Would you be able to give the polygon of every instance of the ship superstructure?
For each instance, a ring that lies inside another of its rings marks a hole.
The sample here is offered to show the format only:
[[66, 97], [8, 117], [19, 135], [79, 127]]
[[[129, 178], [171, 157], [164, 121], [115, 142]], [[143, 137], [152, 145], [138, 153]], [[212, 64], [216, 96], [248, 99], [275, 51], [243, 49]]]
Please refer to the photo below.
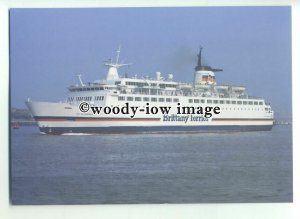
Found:
[[[119, 68], [128, 64], [119, 64], [120, 48], [118, 48], [115, 62], [109, 61], [104, 64], [108, 69], [106, 79], [87, 83], [83, 83], [79, 74], [80, 84], [71, 85], [68, 89], [67, 99], [63, 102], [38, 102], [27, 100], [26, 104], [37, 122], [41, 132], [51, 134], [74, 133], [105, 133], [128, 132], [163, 131], [206, 131], [242, 131], [271, 130], [273, 125], [273, 114], [270, 104], [266, 103], [264, 99], [247, 95], [244, 86], [221, 85], [217, 84], [215, 73], [223, 70], [221, 69], [215, 69], [210, 66], [203, 64], [202, 57], [202, 47], [200, 49], [194, 75], [194, 82], [190, 83], [183, 83], [174, 81], [173, 75], [169, 73], [165, 79], [160, 72], [156, 72], [155, 78], [144, 77], [142, 78], [125, 76], [120, 78], [118, 71]], [[95, 114], [91, 112], [81, 112], [78, 107], [82, 102], [86, 102], [91, 106], [116, 106], [123, 107], [126, 103], [140, 108], [144, 108], [149, 105], [154, 106], [171, 106], [172, 110], [166, 115], [159, 113], [146, 115], [143, 111], [138, 111], [134, 118], [128, 116], [123, 114]], [[199, 117], [195, 120], [187, 115], [186, 119], [177, 115], [175, 109], [179, 105], [190, 107], [203, 106], [218, 106], [220, 109], [220, 114], [214, 115], [210, 118]]]

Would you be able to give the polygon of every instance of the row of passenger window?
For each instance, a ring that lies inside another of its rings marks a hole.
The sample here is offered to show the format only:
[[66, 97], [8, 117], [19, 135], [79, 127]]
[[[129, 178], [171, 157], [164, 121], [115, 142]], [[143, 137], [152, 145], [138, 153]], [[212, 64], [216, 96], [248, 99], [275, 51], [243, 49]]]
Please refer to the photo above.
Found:
[[150, 102], [148, 101], [155, 102], [179, 102], [179, 99], [177, 98], [161, 98], [151, 97], [153, 98], [145, 97], [137, 97], [133, 98], [135, 97], [130, 97], [130, 96], [126, 98], [124, 97], [126, 96], [119, 96], [118, 99], [120, 101], [126, 101], [124, 100], [131, 101], [142, 101], [142, 100], [146, 102]]
[[106, 90], [111, 90], [115, 88], [111, 87], [106, 87], [100, 86], [102, 87], [82, 87], [78, 88], [74, 87], [69, 88], [69, 89], [71, 92], [86, 91], [91, 91]]
[[[92, 100], [92, 96], [86, 96], [84, 97], [76, 97], [75, 100], [78, 101], [90, 101]], [[104, 96], [94, 96], [94, 100], [97, 101], [99, 101], [104, 100]], [[68, 102], [72, 102], [74, 101], [74, 97], [68, 97]]]
[[85, 97], [76, 97], [76, 101], [91, 101], [92, 99], [92, 97], [91, 96], [87, 96]]
[[104, 96], [95, 96], [95, 101], [99, 101], [104, 100]]
[[[229, 100], [209, 100], [208, 98], [207, 103], [210, 104], [232, 104], [236, 105], [234, 104], [241, 105], [263, 105], [263, 102], [261, 101], [237, 101], [231, 100], [233, 101]], [[196, 99], [189, 99], [189, 103], [205, 103], [205, 100], [201, 99], [202, 100]]]
[[[127, 80], [126, 85], [135, 86], [141, 87], [148, 86], [150, 85], [147, 83], [141, 82], [132, 82], [128, 81]], [[159, 87], [162, 88], [176, 88], [177, 85], [175, 84], [159, 84]], [[153, 86], [157, 86], [157, 84], [156, 83], [152, 83], [150, 84], [153, 88]], [[115, 83], [116, 85], [121, 83], [118, 82]]]
[[[150, 102], [148, 101], [155, 102], [179, 102], [179, 99], [177, 98], [162, 98], [150, 97], [152, 98], [146, 97], [132, 97], [128, 96], [127, 98], [124, 96], [119, 96], [118, 99], [120, 101], [126, 101], [124, 100], [131, 101], [141, 101]], [[228, 104], [247, 105], [263, 105], [263, 102], [261, 101], [243, 101], [219, 100], [209, 100], [210, 99], [206, 100], [207, 105], [208, 104]], [[205, 99], [189, 99], [189, 103], [205, 103]]]
[[72, 92], [81, 91], [92, 91], [101, 90], [108, 89], [105, 87], [106, 88], [102, 87], [84, 87], [82, 88], [72, 88], [68, 89]]

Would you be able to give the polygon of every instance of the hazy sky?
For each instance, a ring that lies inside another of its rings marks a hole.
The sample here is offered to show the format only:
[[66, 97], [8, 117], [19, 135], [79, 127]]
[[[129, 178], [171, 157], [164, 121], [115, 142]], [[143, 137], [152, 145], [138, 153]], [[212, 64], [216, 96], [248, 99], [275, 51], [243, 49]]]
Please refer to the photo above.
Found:
[[225, 69], [216, 73], [218, 84], [245, 85], [250, 95], [263, 97], [272, 104], [273, 109], [282, 116], [291, 112], [291, 7], [195, 7], [193, 8], [134, 8], [88, 9], [11, 9], [10, 14], [10, 46], [11, 102], [14, 107], [25, 107], [24, 102], [29, 96], [32, 100], [49, 101], [57, 101], [64, 100], [69, 85], [78, 83], [76, 75], [80, 73], [84, 82], [92, 81], [105, 78], [107, 69], [103, 66], [103, 61], [115, 57], [115, 51], [118, 45], [122, 44], [121, 59], [134, 65], [120, 69], [119, 74], [137, 75], [154, 77], [156, 71], [160, 71], [165, 76], [170, 73], [174, 74], [174, 79], [179, 81], [192, 82], [197, 55], [200, 44], [204, 47], [204, 58], [212, 67]]

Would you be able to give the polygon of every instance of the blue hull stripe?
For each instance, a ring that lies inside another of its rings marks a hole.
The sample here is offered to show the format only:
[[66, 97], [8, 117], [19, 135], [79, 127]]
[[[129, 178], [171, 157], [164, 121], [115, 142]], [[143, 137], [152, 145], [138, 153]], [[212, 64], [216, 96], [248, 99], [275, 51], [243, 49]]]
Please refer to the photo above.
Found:
[[[34, 117], [36, 121], [158, 121], [162, 119], [160, 118], [125, 118], [127, 117], [122, 118], [104, 117], [67, 117], [49, 116], [36, 116]], [[273, 119], [263, 118], [212, 118], [212, 121], [273, 121]]]
[[272, 130], [273, 125], [250, 125], [246, 126], [232, 125], [223, 125], [221, 126], [128, 126], [120, 127], [122, 126], [110, 127], [50, 127], [40, 127], [40, 131], [49, 134], [77, 133], [128, 133], [151, 132], [172, 132], [176, 131], [183, 132], [226, 132], [231, 131], [235, 132], [244, 131], [268, 131]]

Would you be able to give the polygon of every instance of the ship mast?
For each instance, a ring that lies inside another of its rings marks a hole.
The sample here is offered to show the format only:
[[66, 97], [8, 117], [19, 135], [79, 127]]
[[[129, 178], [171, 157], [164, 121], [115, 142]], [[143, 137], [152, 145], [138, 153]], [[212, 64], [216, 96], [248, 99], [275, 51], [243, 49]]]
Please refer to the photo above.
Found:
[[116, 62], [114, 63], [111, 62], [113, 61], [107, 62], [105, 62], [104, 65], [108, 67], [108, 71], [106, 80], [115, 80], [119, 79], [118, 71], [118, 67], [119, 68], [123, 66], [127, 66], [131, 64], [119, 64], [119, 59], [121, 50], [121, 46], [120, 45], [116, 52], [117, 53], [116, 58]]

